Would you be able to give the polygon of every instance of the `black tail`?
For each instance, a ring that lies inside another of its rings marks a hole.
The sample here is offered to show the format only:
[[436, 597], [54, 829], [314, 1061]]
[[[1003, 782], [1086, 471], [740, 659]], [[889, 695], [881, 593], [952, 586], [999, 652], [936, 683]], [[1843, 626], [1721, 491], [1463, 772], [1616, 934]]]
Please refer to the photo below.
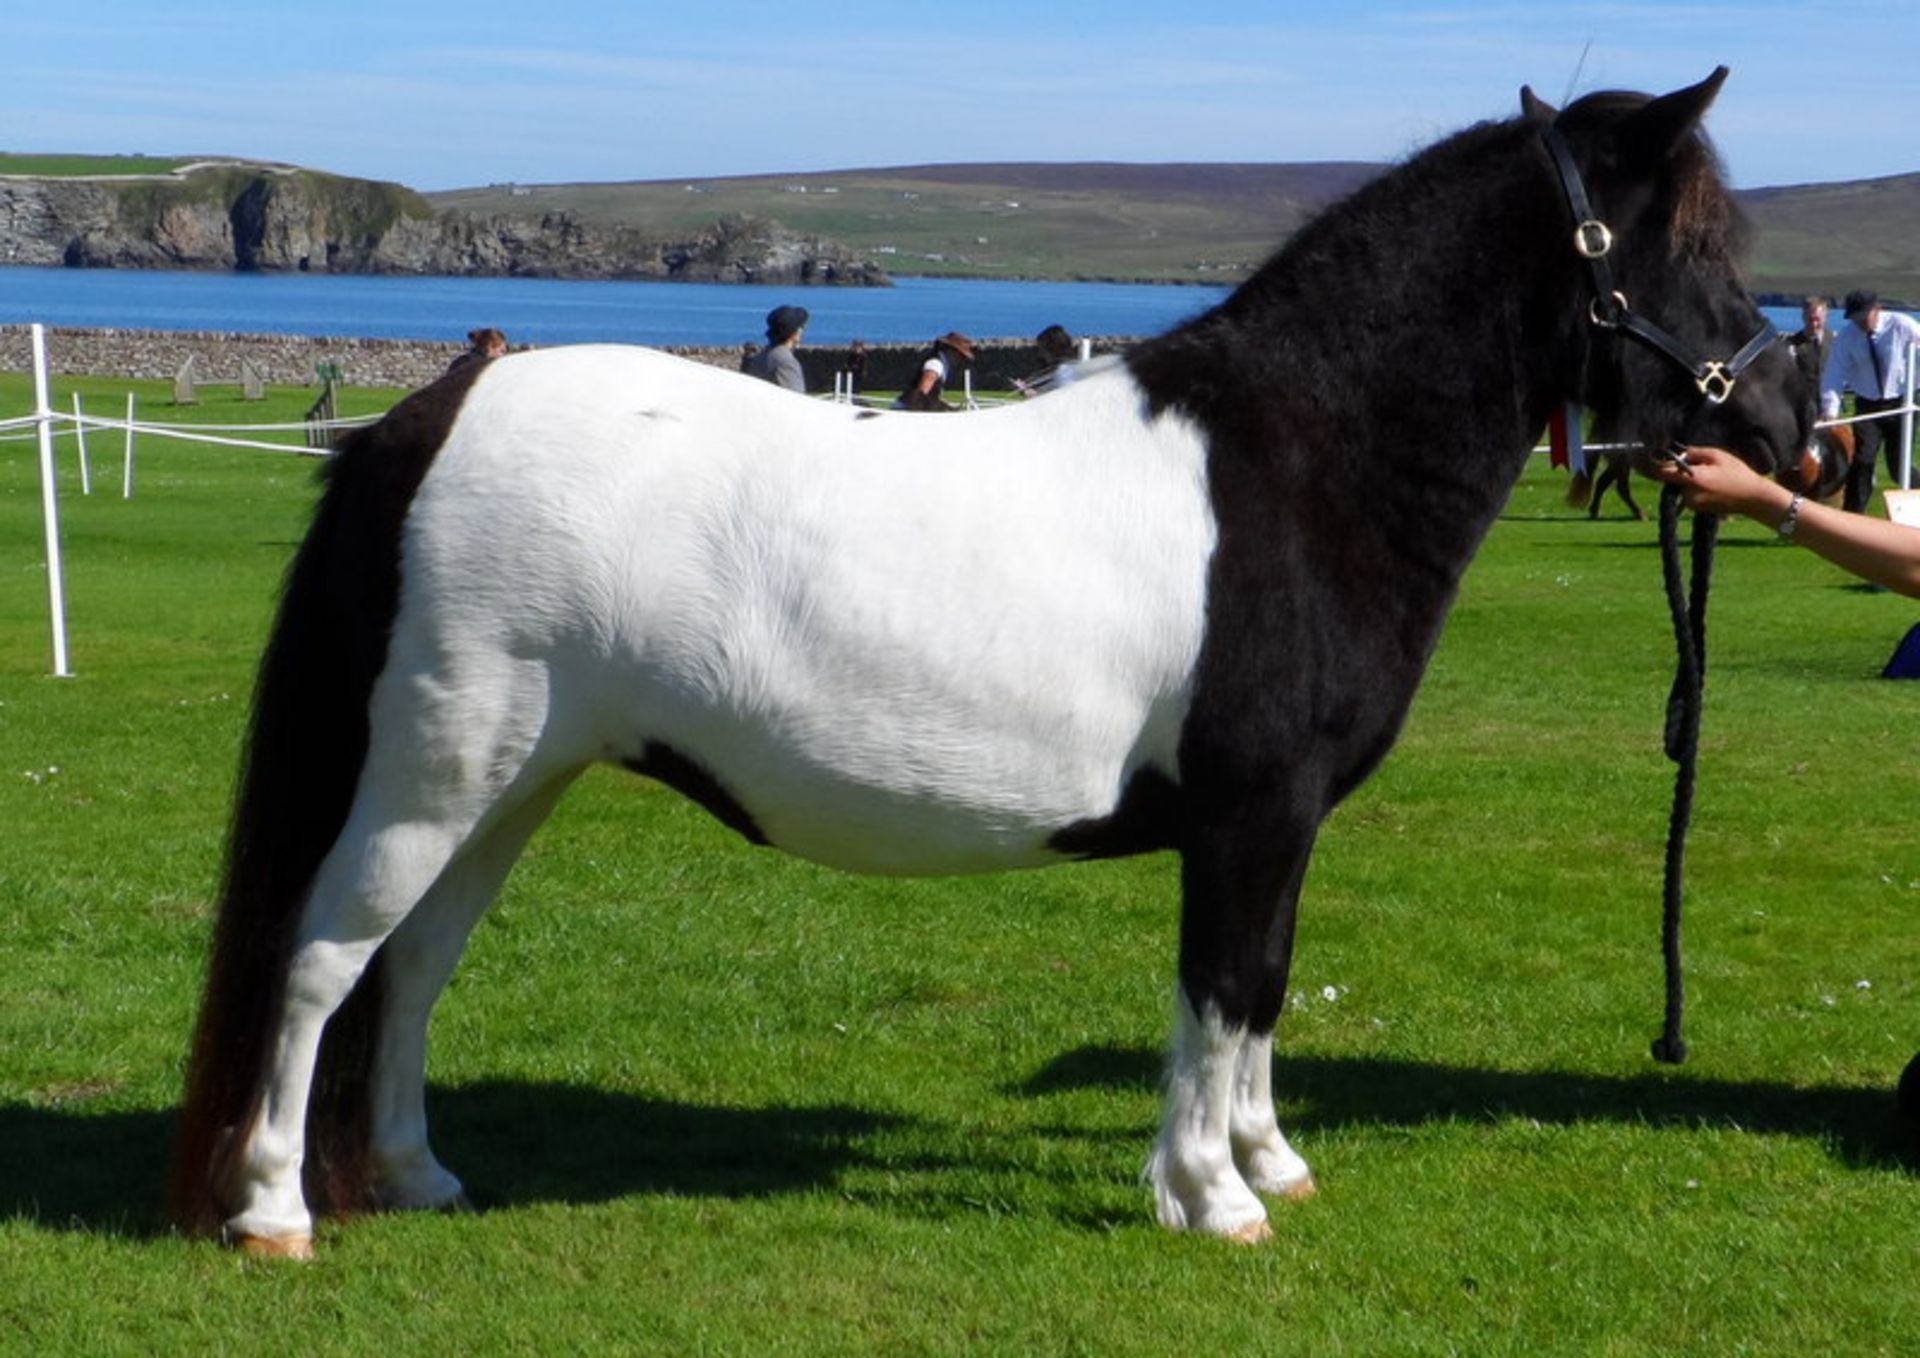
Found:
[[[346, 821], [367, 751], [369, 695], [384, 663], [399, 597], [402, 528], [410, 505], [472, 383], [488, 365], [475, 362], [405, 399], [376, 426], [348, 436], [323, 471], [325, 488], [307, 536], [293, 559], [257, 680], [204, 995], [192, 1048], [170, 1192], [174, 1218], [188, 1232], [217, 1231], [232, 1207], [220, 1199], [229, 1159], [258, 1113], [271, 1042], [280, 1014], [295, 933], [313, 876]], [[305, 1189], [316, 1212], [369, 1206], [366, 1091], [380, 1015], [378, 959], [328, 1025], [309, 1107]]]

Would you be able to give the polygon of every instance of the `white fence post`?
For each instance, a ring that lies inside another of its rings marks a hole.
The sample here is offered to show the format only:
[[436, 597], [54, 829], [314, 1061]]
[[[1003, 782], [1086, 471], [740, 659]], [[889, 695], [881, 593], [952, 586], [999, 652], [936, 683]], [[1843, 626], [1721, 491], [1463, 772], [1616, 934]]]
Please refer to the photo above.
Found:
[[125, 440], [123, 455], [123, 499], [131, 499], [134, 478], [135, 410], [135, 397], [133, 392], [129, 391], [127, 396]]
[[73, 393], [74, 425], [82, 492], [83, 496], [90, 496], [91, 492], [90, 467], [86, 439], [82, 401], [80, 393]]
[[1920, 397], [1920, 385], [1916, 385], [1916, 377], [1920, 372], [1920, 347], [1910, 346], [1908, 351], [1904, 406], [1900, 420], [1899, 483], [1903, 490], [1911, 488], [1912, 456], [1915, 404]]
[[56, 474], [52, 438], [53, 413], [50, 406], [48, 372], [44, 325], [33, 323], [30, 330], [35, 387], [35, 415], [37, 420], [47, 569], [52, 633], [54, 677], [72, 677], [68, 662], [63, 583], [60, 554]]

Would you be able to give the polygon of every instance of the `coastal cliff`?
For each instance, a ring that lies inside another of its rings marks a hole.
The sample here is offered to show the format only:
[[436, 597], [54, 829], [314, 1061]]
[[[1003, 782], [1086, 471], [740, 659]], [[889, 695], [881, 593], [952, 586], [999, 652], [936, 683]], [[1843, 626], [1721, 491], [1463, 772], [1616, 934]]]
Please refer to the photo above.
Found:
[[570, 212], [483, 216], [436, 208], [405, 186], [282, 167], [213, 162], [172, 175], [137, 178], [0, 178], [0, 264], [84, 267], [374, 274], [522, 276], [551, 278], [883, 286], [891, 282], [879, 268], [841, 245], [751, 217], [729, 216], [671, 241], [652, 237], [627, 227], [586, 222]]

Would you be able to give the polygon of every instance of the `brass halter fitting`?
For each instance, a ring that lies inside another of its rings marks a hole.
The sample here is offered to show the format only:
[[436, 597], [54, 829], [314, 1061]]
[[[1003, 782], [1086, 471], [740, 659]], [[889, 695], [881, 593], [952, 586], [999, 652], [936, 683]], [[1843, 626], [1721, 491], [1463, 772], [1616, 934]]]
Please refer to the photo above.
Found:
[[1610, 252], [1613, 244], [1613, 237], [1608, 227], [1601, 221], [1592, 218], [1579, 222], [1576, 228], [1574, 242], [1575, 251], [1584, 258], [1592, 260], [1602, 258]]
[[1722, 404], [1732, 395], [1736, 382], [1736, 375], [1728, 371], [1727, 366], [1723, 362], [1709, 360], [1704, 363], [1703, 370], [1696, 375], [1696, 385], [1705, 399], [1712, 405]]

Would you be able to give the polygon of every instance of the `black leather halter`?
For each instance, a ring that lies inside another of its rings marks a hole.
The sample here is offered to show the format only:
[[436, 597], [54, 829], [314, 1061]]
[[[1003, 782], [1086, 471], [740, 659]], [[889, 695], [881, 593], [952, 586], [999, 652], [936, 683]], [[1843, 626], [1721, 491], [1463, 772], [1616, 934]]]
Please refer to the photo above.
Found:
[[1732, 357], [1724, 361], [1710, 360], [1684, 341], [1632, 309], [1627, 297], [1616, 287], [1607, 257], [1613, 245], [1613, 233], [1596, 217], [1577, 166], [1564, 139], [1553, 124], [1542, 127], [1542, 137], [1559, 174], [1575, 222], [1574, 249], [1588, 264], [1595, 294], [1589, 305], [1589, 319], [1596, 328], [1622, 332], [1676, 364], [1692, 378], [1706, 403], [1719, 406], [1731, 396], [1740, 375], [1767, 349], [1780, 340], [1779, 332], [1767, 321]]

